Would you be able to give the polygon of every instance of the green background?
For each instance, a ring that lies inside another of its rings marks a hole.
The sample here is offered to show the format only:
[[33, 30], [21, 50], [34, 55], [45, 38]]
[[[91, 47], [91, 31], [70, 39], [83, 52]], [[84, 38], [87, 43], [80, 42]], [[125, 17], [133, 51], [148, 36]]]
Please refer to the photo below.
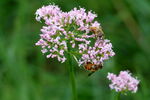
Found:
[[40, 28], [43, 26], [35, 20], [35, 11], [43, 5], [47, 5], [53, 2], [61, 7], [63, 11], [68, 11], [75, 7], [81, 6], [88, 10], [91, 10], [98, 14], [98, 18], [97, 19], [101, 24], [106, 35], [106, 38], [110, 39], [113, 45], [116, 55], [109, 60], [105, 61], [104, 68], [94, 73], [91, 77], [87, 77], [88, 72], [87, 72], [82, 68], [78, 67], [76, 63], [74, 63], [76, 70], [76, 80], [79, 100], [114, 100], [115, 92], [110, 90], [109, 85], [108, 87], [109, 82], [106, 78], [108, 72], [112, 72], [118, 74], [120, 70], [129, 70], [136, 76], [140, 79], [139, 91], [135, 94], [130, 94], [126, 96], [121, 96], [121, 100], [150, 100], [150, 0], [0, 0], [0, 100], [71, 100], [71, 90], [69, 82], [69, 78], [67, 68], [65, 63], [63, 64], [59, 63], [56, 59], [48, 59], [40, 53], [40, 48], [35, 46], [35, 43], [39, 40]]

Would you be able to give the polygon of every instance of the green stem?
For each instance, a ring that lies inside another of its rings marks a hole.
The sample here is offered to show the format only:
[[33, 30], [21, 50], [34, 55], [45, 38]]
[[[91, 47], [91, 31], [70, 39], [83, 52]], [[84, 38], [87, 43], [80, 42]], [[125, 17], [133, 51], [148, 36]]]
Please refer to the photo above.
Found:
[[117, 93], [115, 100], [120, 100], [120, 97], [121, 93]]
[[[71, 54], [68, 53], [68, 60], [67, 58], [68, 62], [68, 67], [70, 76], [70, 80], [72, 88], [72, 100], [77, 100], [77, 96], [76, 87], [75, 80], [74, 67], [73, 67]], [[68, 52], [70, 52], [70, 47], [68, 44]]]

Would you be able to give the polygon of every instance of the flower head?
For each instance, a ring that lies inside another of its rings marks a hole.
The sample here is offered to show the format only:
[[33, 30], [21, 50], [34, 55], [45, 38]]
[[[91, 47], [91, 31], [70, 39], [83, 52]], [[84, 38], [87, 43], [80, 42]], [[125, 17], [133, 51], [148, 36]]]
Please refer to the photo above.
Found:
[[124, 92], [122, 93], [129, 91], [133, 92], [131, 93], [136, 93], [136, 92], [138, 88], [139, 80], [137, 80], [137, 78], [132, 77], [130, 72], [128, 71], [121, 71], [119, 75], [118, 76], [112, 73], [108, 73], [108, 76], [107, 77], [112, 83], [109, 85], [111, 89], [113, 89], [117, 92]]
[[90, 62], [95, 65], [99, 65], [103, 63], [103, 61], [109, 59], [109, 57], [115, 56], [113, 55], [115, 54], [112, 50], [112, 45], [109, 40], [99, 40], [99, 39], [95, 42], [94, 46], [89, 46], [85, 44], [79, 44], [79, 48], [80, 52], [81, 53], [83, 54], [79, 62], [79, 65], [85, 64], [86, 62]]
[[[42, 28], [40, 36], [41, 38], [36, 44], [37, 46], [41, 46], [42, 50], [41, 50], [43, 54], [44, 54], [49, 58], [56, 58], [62, 63], [66, 61], [65, 52], [75, 54], [80, 54], [80, 58], [82, 58], [78, 60], [78, 62], [81, 66], [83, 64], [87, 61], [91, 61], [90, 62], [97, 65], [98, 64], [103, 63], [104, 60], [109, 59], [109, 57], [114, 56], [114, 52], [112, 50], [112, 46], [109, 40], [105, 39], [106, 40], [98, 40], [95, 38], [95, 34], [94, 34], [90, 31], [90, 27], [100, 27], [100, 23], [99, 23], [94, 19], [98, 16], [90, 11], [87, 12], [84, 8], [78, 8], [80, 9], [75, 8], [68, 12], [63, 12], [58, 6], [54, 5], [47, 5], [49, 6], [44, 6], [36, 11], [36, 20], [39, 21], [43, 20], [45, 24]], [[71, 52], [68, 51], [68, 46], [72, 47], [71, 48]], [[93, 46], [93, 42], [95, 42], [94, 44]]]

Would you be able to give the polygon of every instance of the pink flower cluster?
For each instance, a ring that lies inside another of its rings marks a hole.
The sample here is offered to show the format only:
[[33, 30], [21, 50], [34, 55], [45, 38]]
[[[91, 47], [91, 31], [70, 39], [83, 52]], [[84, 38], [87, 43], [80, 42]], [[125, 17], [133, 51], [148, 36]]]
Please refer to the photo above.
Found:
[[[47, 55], [47, 58], [56, 58], [62, 63], [66, 61], [65, 52], [69, 52], [70, 53], [68, 50], [68, 46], [72, 46], [71, 51], [75, 53], [76, 54], [80, 54], [82, 55], [80, 60], [79, 61], [79, 65], [86, 63], [86, 61], [90, 61], [92, 63], [97, 64], [104, 63], [102, 62], [115, 54], [112, 50], [112, 46], [109, 40], [96, 40], [95, 38], [95, 34], [90, 32], [90, 27], [100, 27], [100, 23], [94, 20], [97, 16], [96, 14], [91, 12], [92, 11], [85, 12], [87, 11], [83, 8], [78, 8], [80, 9], [75, 8], [72, 10], [68, 12], [63, 12], [58, 6], [54, 5], [47, 5], [49, 6], [44, 6], [36, 11], [36, 20], [41, 22], [44, 21], [45, 25], [42, 27], [40, 36], [41, 38], [36, 44], [37, 46], [41, 46], [43, 50], [41, 50], [43, 54]], [[96, 41], [94, 46], [92, 46], [91, 40], [92, 41]]]
[[111, 57], [115, 55], [115, 54], [112, 50], [112, 45], [109, 40], [100, 40], [98, 39], [95, 43], [93, 47], [89, 46], [85, 44], [79, 44], [79, 50], [80, 50], [79, 52], [83, 54], [80, 60], [79, 61], [79, 65], [85, 64], [86, 62], [90, 62], [96, 65], [104, 64], [103, 63], [103, 61], [109, 59], [109, 57]]
[[109, 81], [110, 79], [112, 83], [109, 85], [111, 89], [115, 89], [117, 93], [118, 92], [121, 92], [126, 93], [127, 91], [131, 91], [132, 93], [136, 93], [136, 92], [138, 88], [139, 80], [137, 80], [137, 78], [132, 77], [130, 72], [129, 74], [129, 71], [121, 71], [119, 75], [117, 77], [116, 75], [112, 73], [108, 73], [107, 79], [108, 77]]

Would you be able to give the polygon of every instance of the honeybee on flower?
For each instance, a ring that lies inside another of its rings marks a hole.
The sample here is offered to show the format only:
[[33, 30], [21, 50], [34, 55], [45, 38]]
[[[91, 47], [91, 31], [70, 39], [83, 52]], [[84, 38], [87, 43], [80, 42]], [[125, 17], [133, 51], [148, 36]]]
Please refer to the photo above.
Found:
[[101, 26], [97, 27], [90, 27], [90, 31], [94, 33], [97, 39], [104, 39], [104, 33]]
[[87, 75], [89, 76], [93, 74], [95, 72], [100, 69], [102, 69], [103, 65], [101, 64], [97, 65], [90, 63], [92, 62], [86, 62], [88, 63], [84, 64], [84, 68], [89, 71], [91, 72]]
[[80, 64], [78, 65], [83, 65], [83, 68], [91, 72], [89, 75], [89, 76], [95, 72], [100, 69], [102, 69], [103, 65], [103, 62], [111, 57], [115, 55], [115, 54], [112, 49], [112, 45], [109, 40], [103, 39], [105, 40], [100, 39], [100, 40], [98, 39], [95, 43], [93, 47], [89, 46], [84, 45], [86, 44], [81, 44], [79, 45], [79, 49], [81, 52], [82, 53], [83, 53], [81, 58], [80, 58], [78, 63]]

